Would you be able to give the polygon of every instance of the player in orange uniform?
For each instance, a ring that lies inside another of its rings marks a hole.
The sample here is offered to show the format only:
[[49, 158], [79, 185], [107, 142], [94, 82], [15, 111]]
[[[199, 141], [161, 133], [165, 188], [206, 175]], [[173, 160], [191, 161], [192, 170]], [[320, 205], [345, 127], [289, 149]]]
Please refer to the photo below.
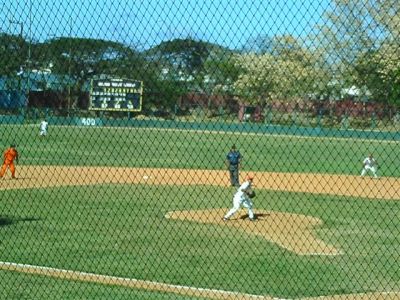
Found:
[[0, 178], [3, 178], [7, 169], [8, 166], [10, 170], [12, 175], [12, 178], [15, 179], [15, 168], [14, 161], [15, 159], [17, 163], [18, 161], [18, 153], [15, 147], [15, 145], [11, 145], [10, 148], [6, 149], [3, 155], [4, 160], [3, 163], [0, 173]]

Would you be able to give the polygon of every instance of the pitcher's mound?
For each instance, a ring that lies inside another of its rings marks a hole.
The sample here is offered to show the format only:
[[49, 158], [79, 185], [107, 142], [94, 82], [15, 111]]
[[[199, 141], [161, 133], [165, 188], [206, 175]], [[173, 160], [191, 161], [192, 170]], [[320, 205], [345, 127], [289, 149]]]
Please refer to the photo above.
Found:
[[301, 255], [337, 255], [341, 252], [334, 247], [317, 238], [312, 230], [323, 223], [320, 219], [308, 216], [282, 212], [257, 210], [255, 214], [257, 220], [253, 221], [249, 220], [245, 210], [238, 211], [231, 219], [224, 221], [223, 218], [228, 209], [213, 209], [211, 210], [170, 211], [166, 214], [166, 218], [171, 219], [208, 224], [218, 224], [222, 226], [229, 226], [250, 234], [260, 236], [278, 245], [283, 248]]

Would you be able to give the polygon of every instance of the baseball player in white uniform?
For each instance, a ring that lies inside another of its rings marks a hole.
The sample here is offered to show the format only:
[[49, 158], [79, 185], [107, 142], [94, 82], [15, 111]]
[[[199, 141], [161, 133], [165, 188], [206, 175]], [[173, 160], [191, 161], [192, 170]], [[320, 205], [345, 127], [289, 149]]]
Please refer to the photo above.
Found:
[[374, 178], [378, 178], [377, 173], [377, 169], [378, 165], [372, 154], [371, 154], [363, 160], [363, 168], [361, 172], [361, 176], [365, 176], [368, 171], [371, 171], [374, 177]]
[[247, 192], [251, 190], [252, 187], [253, 175], [248, 175], [246, 181], [240, 185], [240, 186], [235, 194], [233, 198], [233, 206], [227, 213], [222, 220], [226, 221], [238, 211], [242, 205], [246, 208], [248, 209], [249, 219], [253, 221], [255, 220], [255, 218], [253, 210], [253, 204], [250, 198], [248, 197]]
[[45, 118], [40, 124], [39, 128], [40, 130], [39, 135], [43, 137], [47, 135], [48, 122], [47, 122]]

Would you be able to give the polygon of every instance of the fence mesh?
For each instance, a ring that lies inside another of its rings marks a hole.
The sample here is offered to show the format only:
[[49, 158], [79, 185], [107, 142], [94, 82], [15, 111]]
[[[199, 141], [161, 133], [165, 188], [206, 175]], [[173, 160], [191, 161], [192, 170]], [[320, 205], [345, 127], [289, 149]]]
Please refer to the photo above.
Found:
[[400, 5], [397, 0], [241, 1], [67, 1], [9, 0], [0, 2], [0, 145], [3, 156], [0, 185], [0, 299], [399, 299], [400, 220], [399, 115], [400, 85]]

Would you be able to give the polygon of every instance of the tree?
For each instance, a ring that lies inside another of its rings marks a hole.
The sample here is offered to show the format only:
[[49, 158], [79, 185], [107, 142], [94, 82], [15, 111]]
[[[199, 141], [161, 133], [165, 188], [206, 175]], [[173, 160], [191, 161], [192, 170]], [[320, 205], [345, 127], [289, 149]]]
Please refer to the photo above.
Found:
[[0, 35], [0, 60], [1, 66], [0, 71], [0, 75], [3, 75], [11, 77], [15, 77], [20, 68], [26, 65], [26, 61], [28, 57], [27, 52], [28, 46], [25, 40], [20, 36], [11, 35], [2, 33]]
[[169, 101], [171, 106], [177, 102], [181, 96], [189, 92], [194, 92], [210, 94], [231, 91], [230, 87], [237, 75], [236, 68], [234, 63], [231, 58], [231, 51], [223, 47], [202, 41], [196, 41], [189, 38], [187, 39], [177, 39], [165, 42], [149, 50], [145, 51], [144, 55], [149, 62], [150, 68], [159, 72], [161, 81], [154, 84], [152, 83], [158, 92], [162, 92]]
[[45, 42], [32, 45], [32, 60], [38, 68], [46, 68], [50, 65], [53, 73], [64, 79], [63, 83], [65, 92], [68, 88], [71, 92], [72, 99], [71, 108], [77, 104], [78, 96], [82, 91], [87, 90], [90, 79], [97, 76], [116, 77], [133, 79], [143, 81], [144, 85], [143, 95], [146, 100], [143, 104], [145, 108], [154, 105], [166, 107], [176, 103], [182, 93], [184, 87], [182, 82], [168, 80], [164, 81], [160, 76], [160, 61], [143, 53], [139, 53], [131, 48], [119, 43], [108, 41], [91, 39], [73, 38], [68, 38], [62, 37], [49, 40]]
[[234, 91], [233, 88], [233, 84], [237, 79], [241, 71], [239, 67], [235, 61], [235, 55], [231, 53], [222, 53], [219, 55], [214, 55], [207, 60], [204, 65], [205, 83], [204, 82], [205, 88], [209, 93], [215, 94], [228, 95], [233, 95]]
[[388, 102], [393, 104], [400, 105], [400, 41], [400, 3], [396, 0], [383, 0], [378, 2], [371, 14], [384, 33], [384, 39], [380, 45], [379, 49], [374, 54], [371, 59], [372, 64], [380, 67], [377, 70], [377, 76], [381, 82], [380, 90], [385, 92], [383, 98]]
[[369, 55], [364, 55], [357, 66], [357, 70], [359, 71], [359, 81], [360, 83], [367, 85], [375, 100], [400, 105], [400, 44], [394, 41], [393, 43], [384, 43], [380, 48]]
[[[343, 88], [355, 85], [370, 91], [375, 100], [386, 102], [394, 100], [395, 95], [391, 92], [384, 92], [389, 90], [396, 91], [399, 83], [398, 77], [399, 69], [398, 59], [399, 55], [399, 33], [400, 27], [399, 4], [398, 0], [384, 0], [380, 1], [370, 0], [334, 0], [331, 11], [326, 14], [326, 21], [319, 34], [320, 47], [326, 54], [326, 60], [330, 65], [335, 75], [335, 81], [340, 83]], [[394, 89], [389, 87], [395, 85]]]
[[306, 97], [307, 95], [322, 92], [321, 83], [326, 84], [329, 77], [324, 67], [324, 63], [322, 55], [317, 51], [312, 51], [302, 46], [297, 39], [292, 36], [288, 35], [275, 37], [271, 43], [276, 46], [271, 48], [264, 54], [259, 55], [254, 53], [250, 53], [236, 56], [237, 67], [244, 71], [239, 76], [234, 85], [236, 93], [249, 103], [264, 103], [267, 99], [284, 100], [290, 101]]
[[92, 39], [62, 37], [60, 38], [52, 39], [44, 43], [33, 45], [32, 59], [39, 67], [51, 66], [52, 72], [65, 79], [65, 89], [71, 88], [73, 97], [71, 107], [76, 106], [77, 95], [87, 88], [87, 85], [91, 78], [102, 75], [120, 77], [141, 80], [141, 78], [132, 78], [132, 74], [137, 75], [139, 71], [143, 69], [144, 61], [141, 59], [139, 54], [130, 48], [119, 43], [108, 41]]
[[210, 44], [200, 41], [196, 41], [190, 38], [185, 39], [177, 39], [170, 41], [163, 42], [159, 45], [146, 52], [147, 56], [162, 61], [177, 72], [182, 72], [187, 75], [194, 75], [201, 72], [204, 63], [207, 59], [210, 53]]
[[121, 73], [127, 76], [127, 63], [131, 67], [133, 63], [138, 61], [136, 52], [130, 48], [119, 43], [108, 41], [92, 39], [76, 38], [66, 38], [63, 37], [50, 40], [45, 43], [37, 45], [35, 59], [40, 64], [46, 65], [50, 63], [54, 65], [53, 72], [60, 74], [69, 74], [74, 77], [79, 81], [86, 78], [88, 74], [98, 74], [121, 75]]

